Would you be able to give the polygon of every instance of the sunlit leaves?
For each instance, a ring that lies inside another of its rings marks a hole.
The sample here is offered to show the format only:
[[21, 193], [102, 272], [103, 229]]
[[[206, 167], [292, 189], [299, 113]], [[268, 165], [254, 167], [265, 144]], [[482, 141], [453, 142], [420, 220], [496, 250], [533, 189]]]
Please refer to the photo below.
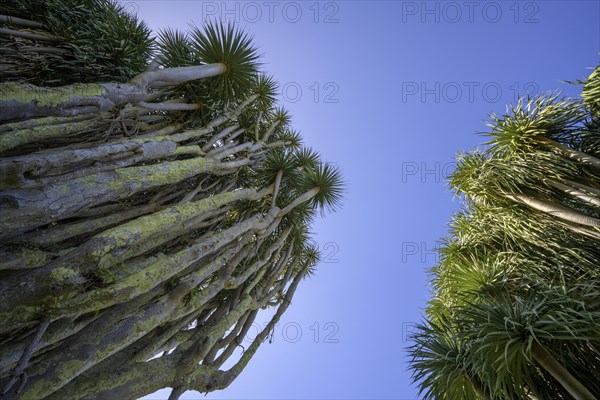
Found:
[[596, 118], [600, 118], [600, 67], [596, 67], [590, 75], [584, 85], [582, 92], [582, 96], [586, 105], [591, 111]]
[[[520, 101], [501, 116], [493, 116], [487, 147], [458, 155], [456, 168], [450, 177], [450, 185], [464, 202], [464, 209], [456, 214], [450, 224], [449, 236], [442, 240], [439, 263], [432, 270], [433, 297], [427, 306], [427, 321], [419, 326], [409, 351], [413, 357], [411, 365], [415, 379], [426, 398], [467, 399], [484, 397], [492, 399], [571, 398], [567, 391], [536, 361], [531, 349], [533, 343], [543, 347], [584, 386], [595, 394], [600, 394], [597, 363], [600, 359], [599, 301], [600, 271], [597, 266], [600, 258], [600, 239], [597, 230], [581, 230], [575, 221], [557, 217], [556, 210], [565, 210], [595, 219], [600, 213], [597, 202], [600, 178], [599, 171], [583, 158], [595, 155], [600, 145], [598, 125], [592, 112], [594, 102], [585, 104], [579, 99], [562, 99], [554, 94]], [[523, 194], [547, 206], [535, 208], [512, 194]], [[590, 77], [590, 95], [593, 99], [595, 78]]]
[[488, 142], [490, 146], [489, 151], [495, 154], [502, 154], [506, 152], [527, 152], [535, 149], [538, 137], [544, 137], [554, 139], [568, 140], [574, 129], [586, 119], [586, 114], [579, 100], [559, 98], [559, 94], [549, 94], [525, 101], [521, 98], [515, 106], [507, 107], [507, 113], [501, 116], [492, 115], [492, 122], [488, 125], [491, 129], [488, 134], [492, 139]]

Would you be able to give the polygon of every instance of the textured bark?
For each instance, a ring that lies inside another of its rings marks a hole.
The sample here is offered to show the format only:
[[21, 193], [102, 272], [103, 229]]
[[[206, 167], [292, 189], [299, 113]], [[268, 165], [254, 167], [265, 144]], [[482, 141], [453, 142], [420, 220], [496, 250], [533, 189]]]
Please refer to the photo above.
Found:
[[[0, 209], [0, 383], [9, 390], [5, 399], [133, 399], [166, 387], [174, 387], [173, 399], [188, 388], [205, 392], [226, 388], [235, 374], [219, 370], [247, 334], [260, 309], [286, 302], [279, 313], [287, 308], [297, 282], [282, 300], [283, 293], [293, 275], [299, 275], [302, 247], [304, 224], [291, 211], [320, 192], [318, 187], [298, 196], [281, 172], [272, 183], [253, 179], [271, 149], [291, 151], [280, 137], [287, 128], [274, 121], [272, 108], [259, 112], [254, 141], [247, 135], [246, 114], [258, 112], [248, 106], [261, 97], [259, 108], [272, 107], [262, 93], [263, 87], [245, 99], [210, 100], [212, 85], [203, 85], [209, 92], [199, 94], [203, 102], [196, 104], [181, 89], [183, 83], [228, 73], [226, 80], [234, 75], [224, 63], [170, 68], [152, 67], [125, 83], [78, 83], [61, 87], [45, 87], [16, 82], [32, 80], [32, 66], [6, 72], [11, 82], [0, 82]], [[16, 41], [0, 51], [18, 61], [35, 54], [48, 59], [72, 56], [70, 49], [24, 45]], [[0, 21], [33, 28], [38, 22], [0, 15]], [[29, 40], [39, 35], [34, 32], [14, 31]], [[290, 197], [295, 200], [281, 209], [275, 205]], [[257, 343], [244, 362], [256, 351]]]
[[[49, 348], [67, 338], [78, 333], [78, 332], [99, 317], [96, 314], [91, 316], [77, 320], [74, 318], [64, 318], [58, 321], [52, 322], [43, 336], [34, 349], [34, 356], [38, 355], [39, 351], [45, 349]], [[24, 340], [19, 342], [3, 345], [0, 349], [0, 373], [4, 376], [10, 373], [22, 355], [27, 344]]]
[[4, 386], [3, 393], [9, 393], [12, 388], [18, 381], [20, 378], [23, 381], [22, 386], [25, 382], [25, 377], [23, 373], [28, 364], [35, 349], [38, 346], [41, 339], [44, 334], [50, 323], [50, 319], [46, 317], [46, 318], [41, 321], [34, 336], [29, 344], [25, 349], [22, 354], [18, 364], [15, 369], [13, 375], [7, 384]]
[[276, 325], [285, 311], [286, 311], [290, 304], [298, 285], [304, 276], [306, 271], [304, 270], [297, 274], [287, 291], [281, 305], [279, 307], [269, 323], [257, 337], [253, 341], [249, 348], [244, 353], [240, 359], [231, 369], [227, 371], [226, 376], [227, 385], [234, 381], [245, 368], [250, 360], [264, 341], [270, 332]]
[[[92, 323], [58, 348], [45, 355], [43, 361], [38, 362], [29, 375], [29, 379], [22, 393], [22, 399], [30, 398], [34, 399], [43, 398], [59, 389], [81, 374], [101, 361], [124, 348], [138, 339], [157, 326], [166, 322], [179, 315], [184, 315], [194, 309], [191, 305], [180, 307], [182, 298], [185, 294], [183, 286], [143, 306], [128, 317], [122, 320], [118, 320], [111, 318], [103, 318]], [[69, 349], [66, 354], [63, 349]]]
[[136, 103], [147, 100], [149, 96], [146, 90], [134, 84], [100, 83], [77, 84], [56, 88], [39, 87], [31, 84], [9, 83], [0, 83], [0, 121], [53, 116], [73, 116], [91, 113], [99, 113], [110, 110], [117, 106], [129, 103]]
[[[91, 378], [75, 381], [46, 398], [50, 400], [75, 399], [95, 400], [116, 399], [135, 399], [154, 392], [162, 388], [170, 386], [175, 378], [179, 359], [173, 355], [168, 355], [147, 362], [131, 365], [111, 371], [106, 371]], [[189, 388], [203, 393], [226, 388], [225, 373], [214, 368], [200, 365], [196, 365], [187, 377]]]
[[152, 342], [138, 351], [132, 359], [135, 362], [145, 362], [162, 352], [170, 350], [176, 347], [190, 338], [192, 334], [192, 330], [183, 330], [198, 318], [199, 320], [199, 314], [207, 310], [203, 309], [199, 312], [196, 312], [184, 317], [177, 321], [173, 321], [167, 329], [159, 334]]
[[245, 338], [255, 319], [258, 314], [258, 310], [251, 310], [249, 315], [242, 328], [239, 334], [235, 336], [218, 358], [213, 362], [210, 356], [207, 361], [210, 364], [219, 369], [225, 361], [232, 355], [236, 347], [240, 346], [244, 338]]
[[192, 372], [195, 367], [206, 355], [214, 345], [218, 339], [222, 336], [229, 327], [233, 325], [249, 310], [255, 307], [255, 301], [250, 295], [245, 295], [235, 309], [222, 318], [220, 318], [216, 324], [207, 326], [197, 332], [191, 340], [196, 340], [186, 351], [187, 355], [180, 360], [177, 376], [175, 380], [181, 380]]
[[80, 222], [69, 223], [61, 225], [57, 225], [42, 231], [35, 231], [22, 235], [22, 239], [28, 243], [41, 246], [50, 246], [61, 242], [71, 238], [84, 235], [89, 236], [98, 233], [121, 223], [151, 212], [160, 207], [155, 203], [115, 212], [102, 217], [86, 219]]
[[[144, 265], [137, 274], [133, 274], [108, 288], [90, 292], [80, 296], [76, 303], [73, 298], [77, 292], [68, 292], [57, 298], [51, 292], [59, 286], [64, 289], [82, 284], [87, 280], [86, 275], [96, 270], [102, 261], [106, 265], [116, 265], [124, 259], [111, 256], [111, 251], [119, 253], [122, 248], [128, 249], [128, 237], [133, 243], [140, 239], [141, 233], [123, 237], [119, 235], [121, 241], [111, 240], [116, 235], [102, 234], [91, 240], [84, 246], [77, 249], [29, 275], [28, 280], [24, 281], [18, 277], [0, 282], [0, 297], [7, 300], [0, 304], [0, 317], [4, 322], [4, 329], [9, 329], [12, 324], [28, 320], [41, 310], [46, 313], [57, 312], [69, 314], [69, 309], [73, 308], [81, 312], [89, 311], [86, 307], [106, 307], [117, 301], [131, 297], [145, 290], [149, 290], [203, 258], [214, 253], [252, 229], [263, 229], [273, 219], [262, 220], [262, 216], [257, 215], [229, 229], [201, 240], [170, 256], [159, 255], [144, 261]], [[206, 269], [201, 269], [189, 278], [197, 285], [212, 271], [209, 263]], [[77, 260], [87, 260], [88, 269], [83, 264], [74, 270], [71, 266]], [[162, 227], [158, 220], [157, 228]]]
[[223, 337], [216, 341], [214, 345], [207, 353], [201, 362], [205, 365], [211, 365], [219, 368], [220, 365], [214, 365], [214, 360], [218, 351], [223, 348], [229, 345], [238, 335], [244, 326], [246, 322], [251, 315], [252, 311], [247, 311], [235, 324], [233, 329]]
[[[85, 117], [88, 115], [83, 115], [78, 118], [73, 118], [75, 121], [65, 121], [64, 123], [44, 125], [38, 125], [7, 132], [0, 134], [0, 153], [2, 153], [25, 144], [40, 141], [53, 139], [66, 136], [88, 130], [92, 130], [102, 125], [101, 122], [96, 120], [89, 120]], [[10, 175], [8, 175], [8, 183], [11, 184]], [[39, 118], [45, 120], [55, 118]]]
[[[2, 231], [0, 238], [4, 239], [36, 228], [51, 222], [71, 217], [80, 211], [106, 202], [124, 199], [137, 193], [176, 183], [202, 173], [231, 174], [237, 165], [230, 163], [218, 163], [209, 159], [198, 157], [192, 159], [161, 163], [156, 165], [148, 165], [120, 168], [66, 181], [49, 184], [42, 189], [14, 189], [4, 191], [0, 196], [0, 227]], [[250, 163], [245, 160], [239, 166]]]
[[145, 139], [137, 139], [124, 142], [102, 144], [98, 146], [76, 149], [59, 149], [34, 153], [23, 156], [11, 157], [0, 160], [0, 167], [4, 172], [4, 178], [0, 185], [0, 189], [18, 188], [43, 187], [56, 181], [78, 178], [100, 172], [112, 170], [118, 167], [126, 167], [144, 161], [153, 160], [170, 156], [176, 153], [177, 145], [166, 137], [156, 137]]
[[0, 270], [23, 270], [36, 268], [44, 265], [52, 259], [54, 255], [53, 253], [25, 246], [17, 246], [19, 247], [8, 249], [0, 249]]

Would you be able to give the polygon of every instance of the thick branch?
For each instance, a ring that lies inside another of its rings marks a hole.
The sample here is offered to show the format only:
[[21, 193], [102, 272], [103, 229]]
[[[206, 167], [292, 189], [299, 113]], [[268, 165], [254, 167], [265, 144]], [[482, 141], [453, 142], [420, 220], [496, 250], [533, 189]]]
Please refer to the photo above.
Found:
[[549, 373], [577, 400], [596, 400], [597, 398], [580, 382], [557, 360], [536, 341], [533, 341], [531, 348], [531, 353], [536, 362], [537, 362]]
[[[15, 30], [6, 28], [0, 28], [0, 34], [18, 37], [38, 41], [56, 42], [60, 42], [60, 39], [56, 38], [57, 37], [41, 34], [37, 34], [32, 32]], [[25, 19], [20, 21], [26, 21]]]
[[38, 22], [33, 21], [12, 16], [2, 15], [0, 15], [0, 22], [5, 23], [33, 28], [40, 29], [45, 29], [44, 25]]
[[21, 376], [25, 370], [34, 352], [51, 321], [50, 318], [46, 317], [40, 323], [38, 327], [37, 331], [35, 335], [23, 353], [19, 362], [14, 372], [12, 377], [3, 389], [3, 393], [7, 394]]
[[561, 154], [582, 164], [590, 166], [600, 170], [600, 159], [597, 158], [590, 155], [573, 149], [548, 138], [542, 137], [536, 139], [540, 142], [557, 151]]
[[143, 72], [131, 81], [143, 88], [149, 87], [152, 88], [158, 88], [172, 86], [191, 81], [220, 75], [227, 72], [227, 68], [225, 64], [220, 63], [210, 64], [195, 66], [168, 68]]
[[545, 213], [549, 215], [569, 222], [594, 228], [600, 228], [600, 220], [586, 215], [549, 201], [537, 199], [526, 195], [514, 193], [506, 196], [506, 197], [528, 206], [534, 209]]

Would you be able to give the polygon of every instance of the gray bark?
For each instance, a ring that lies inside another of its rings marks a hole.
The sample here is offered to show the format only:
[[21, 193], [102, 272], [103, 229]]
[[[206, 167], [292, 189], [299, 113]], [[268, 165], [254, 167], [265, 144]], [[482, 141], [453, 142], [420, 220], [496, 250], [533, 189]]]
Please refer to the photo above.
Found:
[[0, 83], [0, 121], [53, 116], [73, 116], [90, 113], [99, 113], [110, 110], [117, 106], [129, 103], [135, 104], [141, 101], [146, 101], [149, 97], [148, 93], [137, 85], [125, 83], [77, 84], [56, 88], [38, 87], [30, 84]]

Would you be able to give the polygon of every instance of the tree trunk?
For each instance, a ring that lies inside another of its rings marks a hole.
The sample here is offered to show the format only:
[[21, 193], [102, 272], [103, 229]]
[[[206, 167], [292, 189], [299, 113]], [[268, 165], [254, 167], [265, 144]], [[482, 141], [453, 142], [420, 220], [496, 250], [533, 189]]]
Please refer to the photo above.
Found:
[[600, 198], [590, 194], [585, 193], [584, 191], [580, 190], [573, 186], [564, 184], [560, 182], [550, 179], [547, 180], [551, 186], [556, 188], [593, 206], [600, 207]]
[[600, 159], [585, 153], [581, 152], [559, 143], [551, 139], [543, 137], [536, 139], [541, 143], [558, 152], [563, 155], [584, 165], [590, 166], [596, 169], [600, 170]]
[[531, 347], [531, 353], [535, 361], [537, 362], [549, 373], [577, 400], [597, 400], [597, 398], [572, 375], [566, 368], [538, 343], [534, 341]]
[[521, 194], [508, 194], [506, 197], [528, 206], [534, 209], [545, 213], [549, 215], [569, 222], [594, 228], [600, 228], [600, 219], [594, 218], [549, 201], [537, 199], [532, 197]]

